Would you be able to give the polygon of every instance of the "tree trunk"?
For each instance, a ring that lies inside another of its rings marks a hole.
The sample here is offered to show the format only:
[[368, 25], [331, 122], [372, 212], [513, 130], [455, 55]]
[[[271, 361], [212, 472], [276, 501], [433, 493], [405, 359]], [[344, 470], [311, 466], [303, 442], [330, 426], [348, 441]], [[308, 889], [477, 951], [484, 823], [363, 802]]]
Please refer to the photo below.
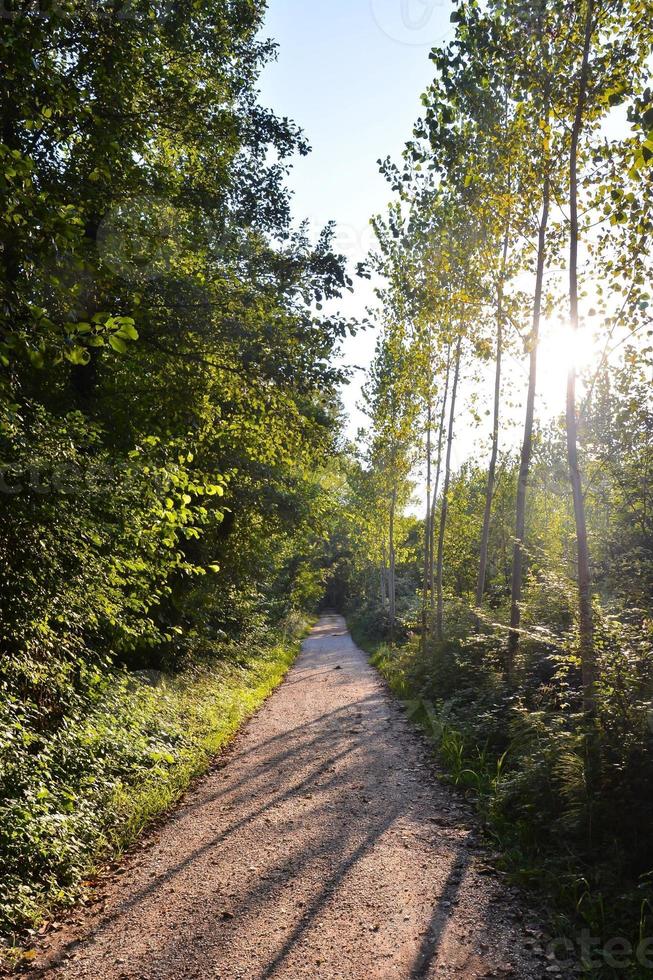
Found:
[[456, 400], [460, 369], [462, 338], [458, 337], [456, 349], [450, 411], [445, 468], [445, 475], [440, 520], [438, 544], [436, 585], [437, 593], [436, 628], [436, 636], [440, 642], [443, 638], [443, 573], [444, 541], [448, 512], [448, 496], [451, 472], [451, 455], [454, 429]]
[[529, 381], [528, 386], [525, 423], [517, 491], [515, 540], [513, 551], [510, 628], [506, 669], [507, 677], [511, 676], [519, 644], [519, 630], [521, 622], [521, 603], [523, 587], [523, 574], [526, 500], [532, 448], [534, 413], [537, 379], [537, 365], [546, 251], [546, 241], [550, 204], [550, 179], [548, 170], [544, 181], [541, 218], [539, 229], [535, 287], [530, 345]]
[[430, 578], [429, 561], [431, 549], [430, 544], [432, 539], [431, 528], [431, 494], [432, 464], [431, 441], [432, 413], [431, 392], [429, 388], [427, 411], [427, 435], [426, 446], [427, 468], [426, 507], [424, 538], [423, 596], [422, 603], [422, 644], [424, 644], [427, 630], [428, 591]]
[[447, 353], [447, 359], [446, 376], [440, 418], [438, 442], [438, 449], [435, 482], [432, 501], [430, 529], [431, 533], [429, 545], [430, 551], [429, 557], [430, 569], [430, 587], [431, 609], [435, 609], [435, 565], [434, 556], [435, 534], [435, 519], [441, 474], [442, 452], [447, 402], [450, 378], [451, 354], [451, 346], [449, 345]]
[[394, 634], [396, 615], [396, 586], [395, 577], [396, 565], [394, 533], [397, 491], [393, 484], [390, 510], [389, 531], [389, 572], [388, 589], [390, 626], [391, 638], [394, 638]]
[[497, 294], [497, 332], [493, 427], [492, 438], [492, 448], [487, 480], [485, 505], [480, 545], [479, 568], [476, 593], [476, 605], [479, 610], [482, 605], [486, 581], [489, 538], [498, 453], [503, 342], [503, 305], [505, 272], [507, 260], [509, 227], [507, 227], [504, 236], [500, 276]]
[[[594, 648], [590, 561], [584, 500], [578, 453], [578, 423], [576, 401], [576, 365], [572, 363], [568, 374], [566, 419], [567, 425], [567, 449], [576, 525], [578, 576], [579, 631], [584, 710], [591, 714], [595, 708], [596, 665]], [[571, 136], [570, 167], [570, 252], [569, 275], [570, 324], [573, 334], [577, 333], [579, 326], [578, 249], [579, 237], [578, 206], [578, 148], [586, 99], [589, 69], [589, 59], [593, 27], [594, 0], [587, 0], [583, 52], [577, 104]]]

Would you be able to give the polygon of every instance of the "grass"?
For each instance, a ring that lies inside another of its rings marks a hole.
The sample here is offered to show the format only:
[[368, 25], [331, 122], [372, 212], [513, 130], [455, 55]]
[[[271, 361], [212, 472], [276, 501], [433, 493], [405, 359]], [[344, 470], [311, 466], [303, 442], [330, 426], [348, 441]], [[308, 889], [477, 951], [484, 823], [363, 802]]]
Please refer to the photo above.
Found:
[[201, 672], [199, 676], [172, 690], [164, 688], [154, 704], [155, 710], [163, 712], [163, 716], [187, 731], [186, 743], [162, 776], [159, 772], [155, 778], [147, 779], [134, 790], [127, 779], [113, 797], [117, 815], [110, 834], [111, 848], [114, 856], [134, 842], [149, 823], [173, 806], [195, 778], [205, 772], [212, 759], [228, 745], [247, 719], [251, 717], [282, 681], [297, 655], [299, 644], [273, 646], [265, 655], [240, 668], [224, 667], [216, 672]]
[[116, 673], [92, 706], [71, 714], [59, 731], [5, 758], [3, 792], [0, 798], [0, 961], [10, 966], [29, 961], [33, 954], [26, 946], [42, 922], [78, 901], [88, 884], [138, 840], [145, 829], [174, 806], [194, 779], [205, 772], [213, 758], [229, 744], [244, 722], [253, 715], [284, 678], [299, 651], [304, 631], [249, 651], [232, 651], [228, 658], [173, 678], [143, 679]]

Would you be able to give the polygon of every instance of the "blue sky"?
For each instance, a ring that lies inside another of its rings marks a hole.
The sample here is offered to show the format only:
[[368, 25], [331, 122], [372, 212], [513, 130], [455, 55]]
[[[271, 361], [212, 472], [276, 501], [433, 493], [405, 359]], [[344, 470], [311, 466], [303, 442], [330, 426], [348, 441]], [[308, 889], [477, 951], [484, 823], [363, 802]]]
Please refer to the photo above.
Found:
[[[279, 59], [265, 70], [260, 82], [262, 102], [301, 125], [314, 150], [308, 158], [297, 160], [291, 180], [295, 218], [308, 218], [315, 232], [331, 218], [338, 223], [337, 247], [350, 258], [352, 266], [362, 259], [373, 241], [368, 219], [384, 208], [390, 198], [389, 188], [378, 172], [377, 160], [388, 155], [398, 157], [420, 110], [420, 95], [431, 79], [432, 67], [428, 57], [431, 47], [452, 33], [450, 0], [270, 0], [265, 33], [279, 43]], [[368, 331], [347, 343], [346, 357], [350, 364], [367, 365], [375, 342]], [[358, 280], [354, 296], [341, 305], [349, 316], [363, 316], [371, 297], [370, 287]], [[355, 409], [360, 383], [355, 383], [345, 392], [345, 400], [354, 427], [361, 421]]]

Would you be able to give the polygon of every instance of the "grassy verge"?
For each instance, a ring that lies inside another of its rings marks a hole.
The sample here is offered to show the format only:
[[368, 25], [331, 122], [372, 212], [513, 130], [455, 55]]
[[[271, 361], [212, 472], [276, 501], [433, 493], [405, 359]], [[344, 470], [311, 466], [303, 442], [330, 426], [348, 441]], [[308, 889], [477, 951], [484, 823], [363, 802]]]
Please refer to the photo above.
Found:
[[[538, 749], [518, 735], [513, 742], [506, 727], [506, 744], [501, 745], [490, 731], [493, 721], [479, 712], [472, 725], [464, 720], [468, 716], [455, 701], [439, 702], [432, 688], [426, 696], [424, 678], [430, 668], [413, 643], [395, 648], [368, 635], [354, 619], [350, 626], [356, 643], [365, 650], [394, 693], [405, 702], [408, 716], [426, 733], [450, 781], [475, 801], [487, 833], [499, 855], [496, 863], [518, 884], [536, 889], [547, 904], [554, 950], [562, 975], [617, 979], [653, 977], [652, 907], [649, 878], [638, 885], [624, 879], [616, 853], [604, 852], [596, 856], [577, 847], [570, 819], [585, 801], [577, 798], [580, 782], [577, 760], [560, 736], [547, 735], [543, 727], [537, 737]], [[566, 812], [556, 812], [556, 796], [562, 792], [573, 789]]]
[[117, 672], [104, 677], [95, 697], [71, 704], [58, 731], [40, 734], [27, 728], [28, 718], [12, 716], [12, 727], [0, 737], [0, 760], [3, 764], [0, 804], [0, 961], [15, 962], [28, 955], [19, 950], [45, 917], [80, 898], [85, 883], [134, 842], [146, 826], [169, 809], [283, 679], [299, 650], [304, 631], [297, 630], [269, 645], [246, 651], [233, 650], [220, 660], [175, 677], [129, 675]]

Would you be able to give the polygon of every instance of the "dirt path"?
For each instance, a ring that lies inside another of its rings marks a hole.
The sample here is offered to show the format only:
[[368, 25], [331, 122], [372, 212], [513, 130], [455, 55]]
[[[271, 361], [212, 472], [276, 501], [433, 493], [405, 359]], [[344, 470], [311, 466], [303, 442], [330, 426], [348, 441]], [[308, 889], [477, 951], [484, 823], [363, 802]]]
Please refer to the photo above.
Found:
[[174, 814], [100, 891], [103, 899], [53, 938], [35, 965], [46, 977], [75, 980], [154, 980], [158, 978], [287, 978], [342, 978], [348, 980], [400, 977], [495, 977], [542, 978], [547, 967], [527, 949], [532, 943], [513, 897], [504, 893], [498, 879], [483, 873], [483, 858], [468, 814], [458, 799], [431, 777], [426, 749], [336, 616], [324, 616], [313, 631], [287, 680], [242, 733], [230, 754], [197, 785]]

